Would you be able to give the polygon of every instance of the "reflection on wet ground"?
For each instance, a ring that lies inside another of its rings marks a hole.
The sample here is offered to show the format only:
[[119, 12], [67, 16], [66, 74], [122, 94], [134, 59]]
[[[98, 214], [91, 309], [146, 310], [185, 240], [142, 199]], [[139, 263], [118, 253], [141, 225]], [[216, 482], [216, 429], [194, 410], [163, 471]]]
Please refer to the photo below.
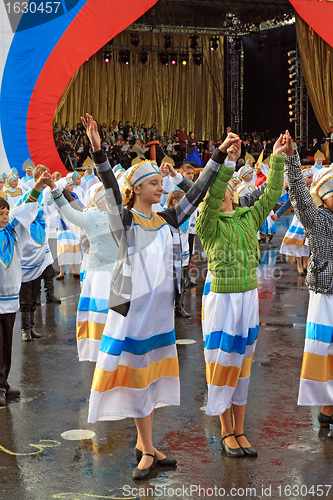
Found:
[[[303, 277], [297, 277], [296, 266], [278, 255], [281, 240], [291, 220], [288, 216], [278, 223], [278, 233], [270, 244], [262, 245], [259, 273], [260, 318], [261, 325], [252, 371], [246, 419], [246, 433], [260, 453], [257, 459], [231, 459], [221, 453], [219, 420], [205, 414], [207, 392], [200, 315], [205, 262], [198, 262], [199, 286], [186, 294], [185, 307], [191, 314], [191, 319], [176, 321], [181, 383], [181, 406], [158, 409], [155, 416], [154, 441], [163, 452], [178, 459], [178, 468], [169, 470], [157, 468], [151, 478], [143, 483], [133, 483], [135, 428], [133, 420], [87, 424], [87, 409], [93, 365], [78, 362], [75, 338], [75, 315], [80, 286], [68, 276], [63, 282], [56, 282], [56, 291], [63, 300], [61, 306], [41, 305], [36, 325], [44, 339], [25, 344], [21, 343], [18, 321], [15, 328], [14, 355], [11, 384], [22, 389], [22, 400], [11, 402], [7, 408], [0, 409], [0, 498], [17, 500], [143, 498], [182, 499], [213, 498], [294, 499], [333, 498], [331, 487], [331, 468], [333, 456], [333, 441], [327, 437], [329, 429], [320, 430], [317, 420], [318, 408], [300, 407], [296, 405], [303, 346], [308, 297]], [[86, 435], [69, 433], [70, 440], [60, 436], [64, 433], [81, 430], [94, 431], [92, 439], [81, 439]]]

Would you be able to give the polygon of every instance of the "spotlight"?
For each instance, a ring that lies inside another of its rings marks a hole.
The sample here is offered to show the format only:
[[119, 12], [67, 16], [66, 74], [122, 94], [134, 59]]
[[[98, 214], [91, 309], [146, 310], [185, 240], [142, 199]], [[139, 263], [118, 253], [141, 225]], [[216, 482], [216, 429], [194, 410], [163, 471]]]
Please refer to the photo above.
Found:
[[218, 37], [212, 36], [210, 38], [210, 45], [211, 43], [210, 47], [212, 51], [215, 51], [218, 47]]
[[298, 79], [294, 79], [290, 81], [289, 84], [291, 86], [298, 81], [296, 80]]
[[241, 38], [238, 38], [238, 36], [235, 40], [235, 46], [234, 44], [235, 51], [241, 51], [242, 47], [242, 42]]
[[289, 68], [288, 69], [289, 72], [294, 72], [292, 71], [296, 70], [296, 65], [295, 64], [293, 65]]
[[111, 59], [111, 54], [110, 50], [107, 49], [106, 51], [105, 49], [103, 55], [105, 63], [109, 63]]
[[193, 35], [189, 36], [189, 37], [191, 41], [190, 44], [190, 48], [192, 49], [196, 49], [198, 45], [198, 35]]
[[296, 51], [295, 50], [291, 50], [293, 51], [290, 51], [287, 53], [288, 57], [292, 57], [296, 55]]
[[295, 93], [295, 89], [288, 89], [287, 93], [288, 91], [288, 94], [292, 94]]
[[130, 42], [133, 46], [137, 47], [138, 46], [140, 41], [139, 37], [140, 36], [135, 33], [131, 34]]
[[202, 65], [203, 57], [201, 53], [194, 53], [193, 56], [194, 62], [197, 66], [201, 66]]
[[292, 58], [288, 60], [288, 64], [290, 65], [294, 63], [295, 61], [296, 63], [296, 57], [292, 57]]
[[175, 65], [177, 62], [177, 54], [173, 53], [171, 54], [170, 55], [170, 61], [172, 65]]
[[257, 43], [257, 51], [260, 52], [264, 49], [264, 41], [261, 39], [259, 39]]
[[167, 49], [171, 47], [172, 43], [172, 37], [170, 35], [166, 35], [164, 36], [165, 40], [164, 47]]
[[291, 118], [290, 117], [289, 122], [292, 122], [290, 123], [297, 121], [297, 117], [293, 117], [295, 118]]
[[140, 60], [142, 64], [145, 64], [148, 60], [148, 52], [141, 52], [140, 55]]
[[189, 55], [187, 54], [181, 54], [180, 58], [182, 65], [185, 65], [183, 66], [187, 65], [187, 63], [189, 60]]
[[290, 79], [295, 78], [293, 77], [297, 76], [296, 72], [292, 72], [294, 73], [290, 73], [289, 76]]
[[120, 51], [120, 58], [121, 62], [128, 65], [130, 60], [130, 52], [128, 51]]
[[160, 61], [163, 65], [168, 65], [168, 54], [165, 52], [161, 52], [159, 53]]

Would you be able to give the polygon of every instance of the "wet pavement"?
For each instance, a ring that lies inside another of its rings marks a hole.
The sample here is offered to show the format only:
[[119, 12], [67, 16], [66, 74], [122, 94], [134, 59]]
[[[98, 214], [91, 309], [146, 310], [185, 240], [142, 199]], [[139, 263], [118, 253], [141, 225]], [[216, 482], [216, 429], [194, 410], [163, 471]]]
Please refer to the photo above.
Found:
[[[88, 399], [93, 371], [93, 364], [78, 362], [75, 334], [75, 315], [80, 290], [77, 281], [67, 275], [64, 281], [56, 283], [56, 292], [62, 299], [61, 306], [41, 304], [37, 316], [36, 329], [44, 338], [28, 343], [21, 343], [18, 317], [15, 325], [14, 358], [10, 381], [12, 386], [21, 388], [22, 398], [0, 409], [0, 499], [33, 500], [66, 499], [71, 500], [132, 498], [190, 499], [205, 498], [298, 499], [333, 498], [332, 474], [333, 440], [326, 437], [328, 430], [320, 433], [317, 418], [319, 407], [300, 407], [296, 405], [303, 348], [308, 296], [303, 277], [297, 277], [296, 264], [288, 263], [277, 253], [281, 240], [291, 220], [290, 214], [278, 222], [278, 233], [270, 244], [262, 245], [261, 262], [259, 267], [260, 327], [258, 343], [253, 362], [245, 426], [248, 437], [259, 451], [257, 459], [231, 459], [221, 453], [219, 418], [205, 415], [206, 388], [200, 315], [205, 264], [199, 256], [194, 275], [200, 285], [185, 297], [185, 307], [192, 315], [191, 320], [176, 319], [181, 385], [181, 406], [167, 407], [155, 411], [154, 432], [154, 446], [178, 459], [178, 467], [170, 469], [157, 468], [147, 481], [137, 482], [132, 481], [132, 471], [136, 465], [133, 454], [135, 439], [135, 427], [133, 419], [87, 424]], [[91, 431], [89, 440], [75, 434], [72, 440], [64, 439], [63, 432], [81, 429]]]

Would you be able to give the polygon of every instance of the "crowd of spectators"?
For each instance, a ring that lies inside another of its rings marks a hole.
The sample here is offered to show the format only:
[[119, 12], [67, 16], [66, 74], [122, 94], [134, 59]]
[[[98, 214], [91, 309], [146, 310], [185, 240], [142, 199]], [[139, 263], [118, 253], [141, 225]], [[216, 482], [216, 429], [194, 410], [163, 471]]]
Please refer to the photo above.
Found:
[[[119, 163], [126, 169], [131, 165], [131, 161], [137, 156], [143, 159], [149, 156], [149, 149], [145, 145], [153, 141], [158, 141], [160, 145], [160, 155], [166, 155], [173, 159], [176, 166], [180, 166], [191, 148], [191, 143], [195, 145], [205, 165], [214, 151], [223, 141], [232, 128], [228, 127], [220, 139], [198, 140], [194, 138], [194, 133], [190, 131], [187, 133], [183, 125], [173, 133], [165, 131], [161, 134], [155, 122], [148, 128], [143, 122], [140, 126], [136, 121], [132, 125], [128, 120], [124, 126], [122, 121], [113, 120], [111, 124], [103, 123], [99, 125], [99, 130], [102, 141], [102, 146], [106, 151], [113, 166]], [[53, 129], [55, 143], [62, 161], [69, 170], [75, 170], [81, 167], [89, 153], [90, 146], [88, 138], [84, 129], [80, 123], [71, 128], [67, 121], [63, 127], [56, 122]], [[248, 153], [257, 158], [264, 149], [264, 157], [271, 155], [276, 138], [270, 136], [270, 131], [259, 133], [255, 132], [239, 134], [242, 140], [242, 146], [241, 159]], [[317, 150], [323, 150], [323, 145], [315, 137], [308, 146], [298, 139], [294, 142], [294, 146], [299, 152], [301, 159], [314, 156]]]

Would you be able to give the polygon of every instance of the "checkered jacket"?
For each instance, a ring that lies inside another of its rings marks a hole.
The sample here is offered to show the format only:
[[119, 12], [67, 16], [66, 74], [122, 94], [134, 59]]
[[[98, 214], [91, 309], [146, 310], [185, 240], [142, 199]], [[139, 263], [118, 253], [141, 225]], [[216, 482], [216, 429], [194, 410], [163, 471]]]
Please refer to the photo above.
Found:
[[333, 213], [330, 209], [323, 207], [316, 208], [302, 173], [301, 164], [298, 153], [293, 156], [286, 156], [285, 169], [289, 186], [289, 195], [297, 217], [303, 225], [305, 229], [305, 234], [309, 242], [310, 255], [306, 280], [306, 283], [309, 289], [317, 293], [329, 294], [333, 294]]
[[[100, 150], [91, 154], [105, 189], [105, 196], [111, 233], [119, 249], [111, 281], [109, 307], [124, 316], [128, 313], [131, 301], [132, 284], [130, 256], [133, 252], [135, 246], [133, 217], [132, 212], [124, 208], [119, 187], [104, 151]], [[176, 206], [158, 213], [169, 224], [170, 228], [177, 228], [186, 221], [202, 201], [206, 193], [215, 180], [221, 164], [225, 161], [226, 155], [217, 148], [199, 178]], [[180, 291], [181, 275], [181, 247], [178, 232], [172, 231], [173, 235], [173, 256], [174, 276], [177, 287]]]

